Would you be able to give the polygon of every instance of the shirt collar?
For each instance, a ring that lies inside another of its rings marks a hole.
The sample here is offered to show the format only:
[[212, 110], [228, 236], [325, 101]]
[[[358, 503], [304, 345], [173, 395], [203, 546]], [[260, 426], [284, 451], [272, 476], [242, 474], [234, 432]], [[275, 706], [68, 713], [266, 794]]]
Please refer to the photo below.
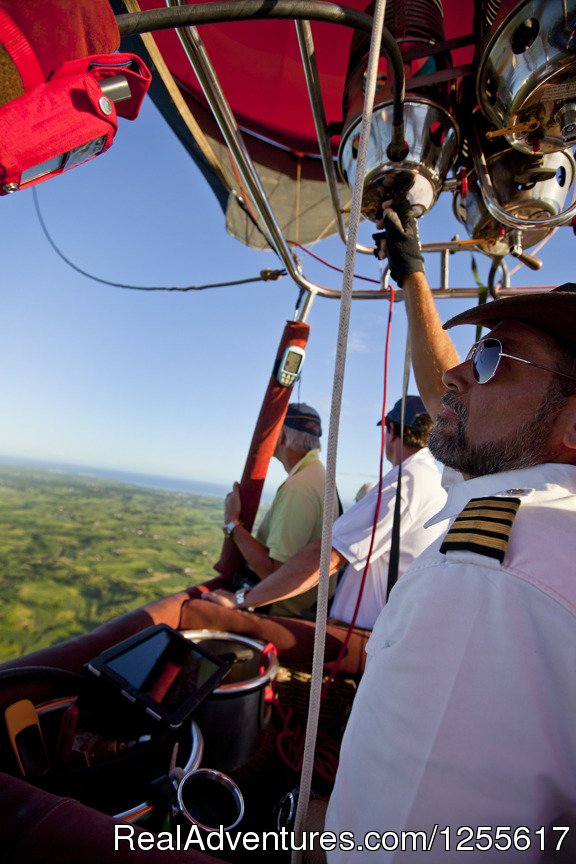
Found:
[[[402, 465], [403, 469], [410, 464], [415, 461], [427, 461], [434, 462], [434, 458], [427, 447], [423, 447], [418, 450], [414, 453], [407, 457], [402, 461]], [[395, 466], [396, 468], [399, 466]]]
[[436, 524], [443, 520], [457, 516], [472, 498], [494, 495], [516, 495], [520, 492], [545, 489], [554, 486], [563, 488], [572, 493], [576, 493], [576, 466], [562, 463], [545, 463], [523, 469], [517, 469], [455, 482], [447, 486], [448, 497], [445, 505], [440, 512], [427, 522], [425, 527]]
[[[424, 447], [407, 457], [401, 462], [402, 468], [402, 472], [414, 462], [426, 461], [433, 465], [436, 465], [434, 458], [427, 447]], [[382, 477], [382, 487], [391, 482], [395, 482], [399, 472], [399, 464], [393, 466], [387, 474]], [[378, 483], [377, 481], [370, 491], [369, 489], [369, 495], [375, 490], [373, 495], [377, 495]]]
[[433, 459], [432, 455], [427, 447], [424, 447], [419, 449], [413, 454], [405, 459], [403, 463], [404, 464], [411, 460], [429, 459]]
[[307, 452], [303, 458], [297, 463], [293, 467], [288, 474], [288, 477], [290, 477], [297, 473], [313, 461], [317, 461], [319, 456], [320, 449], [316, 448]]

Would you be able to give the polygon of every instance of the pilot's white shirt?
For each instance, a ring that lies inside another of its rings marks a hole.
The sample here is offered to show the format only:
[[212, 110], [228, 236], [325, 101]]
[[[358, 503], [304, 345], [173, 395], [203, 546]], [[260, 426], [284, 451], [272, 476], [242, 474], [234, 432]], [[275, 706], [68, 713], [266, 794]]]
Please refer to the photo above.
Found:
[[[439, 538], [411, 566], [393, 590], [367, 645], [368, 660], [343, 741], [337, 778], [327, 814], [326, 830], [354, 832], [354, 849], [328, 852], [329, 864], [348, 862], [463, 862], [479, 864], [496, 861], [524, 864], [549, 860], [544, 853], [562, 837], [559, 831], [546, 838], [542, 827], [565, 824], [565, 814], [576, 816], [576, 466], [548, 464], [459, 482], [450, 489], [446, 505], [433, 521], [456, 518], [471, 498], [498, 495], [521, 498], [503, 562], [469, 550], [440, 552]], [[363, 840], [368, 831], [386, 835], [387, 850], [367, 851]], [[414, 839], [405, 832], [426, 831], [428, 850], [422, 851], [423, 836]], [[574, 826], [563, 846], [576, 842]], [[489, 838], [477, 830], [487, 825]]]

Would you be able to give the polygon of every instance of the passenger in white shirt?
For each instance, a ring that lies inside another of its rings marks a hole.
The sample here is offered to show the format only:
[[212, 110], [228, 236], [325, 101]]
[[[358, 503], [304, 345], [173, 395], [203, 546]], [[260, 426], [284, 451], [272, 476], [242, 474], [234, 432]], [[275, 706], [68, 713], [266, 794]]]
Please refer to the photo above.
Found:
[[[435, 460], [426, 446], [409, 455], [402, 463], [401, 489], [399, 575], [403, 573], [421, 552], [444, 531], [445, 526], [439, 525], [426, 530], [422, 527], [445, 504], [446, 494], [441, 485], [441, 479]], [[330, 611], [330, 617], [348, 624], [352, 619], [371, 541], [378, 490], [376, 485], [364, 498], [339, 518], [333, 526], [332, 545], [348, 563], [340, 579]], [[389, 557], [398, 478], [398, 464], [393, 462], [394, 466], [383, 478], [379, 515], [376, 526], [374, 544], [356, 623], [358, 627], [371, 630], [387, 599]], [[395, 433], [387, 430], [387, 437]]]

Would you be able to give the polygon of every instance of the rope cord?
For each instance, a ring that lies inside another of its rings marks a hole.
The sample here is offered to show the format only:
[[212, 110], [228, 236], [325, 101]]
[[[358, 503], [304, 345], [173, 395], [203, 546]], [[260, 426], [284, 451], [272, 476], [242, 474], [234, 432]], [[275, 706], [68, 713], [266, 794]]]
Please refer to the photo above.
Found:
[[113, 287], [130, 290], [152, 292], [152, 291], [179, 292], [201, 291], [213, 288], [234, 286], [263, 281], [274, 281], [286, 275], [287, 271], [283, 269], [277, 270], [262, 270], [259, 276], [241, 280], [213, 283], [197, 286], [137, 286], [104, 279], [88, 272], [73, 263], [59, 248], [51, 236], [42, 215], [39, 204], [37, 191], [35, 186], [32, 190], [34, 204], [40, 225], [45, 237], [55, 253], [72, 269], [82, 275], [96, 282]]
[[302, 837], [310, 796], [313, 769], [315, 742], [318, 726], [322, 682], [328, 599], [329, 572], [332, 542], [332, 515], [334, 511], [336, 463], [339, 424], [353, 283], [354, 264], [361, 211], [365, 169], [378, 70], [379, 53], [383, 29], [386, 0], [376, 0], [370, 46], [365, 95], [355, 181], [352, 199], [341, 301], [332, 401], [327, 449], [326, 480], [320, 566], [311, 689], [299, 798], [294, 829], [300, 848], [293, 851], [292, 864], [300, 864], [302, 857]]

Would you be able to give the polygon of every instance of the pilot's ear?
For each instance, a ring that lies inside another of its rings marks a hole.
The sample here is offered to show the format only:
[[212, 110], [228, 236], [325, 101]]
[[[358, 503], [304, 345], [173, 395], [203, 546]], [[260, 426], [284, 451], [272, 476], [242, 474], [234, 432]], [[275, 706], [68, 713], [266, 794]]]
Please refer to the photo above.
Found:
[[563, 431], [563, 435], [562, 442], [566, 448], [573, 451], [574, 459], [576, 463], [576, 394], [568, 398], [566, 405], [562, 411]]

